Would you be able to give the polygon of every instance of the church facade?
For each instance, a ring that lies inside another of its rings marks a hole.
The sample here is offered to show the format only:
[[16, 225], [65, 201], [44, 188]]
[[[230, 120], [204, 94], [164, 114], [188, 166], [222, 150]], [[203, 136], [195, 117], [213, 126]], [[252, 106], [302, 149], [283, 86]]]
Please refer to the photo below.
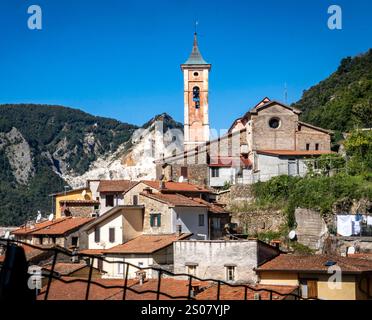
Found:
[[233, 122], [227, 134], [216, 139], [210, 140], [209, 127], [208, 82], [211, 66], [202, 57], [198, 47], [197, 36], [195, 33], [192, 52], [189, 58], [181, 67], [184, 78], [184, 151], [171, 156], [161, 158], [156, 161], [158, 179], [178, 181], [187, 181], [201, 185], [218, 188], [230, 184], [250, 184], [259, 181], [266, 181], [277, 175], [305, 175], [307, 170], [307, 162], [321, 155], [331, 153], [331, 132], [300, 121], [299, 118], [301, 111], [280, 102], [266, 97], [244, 115]]

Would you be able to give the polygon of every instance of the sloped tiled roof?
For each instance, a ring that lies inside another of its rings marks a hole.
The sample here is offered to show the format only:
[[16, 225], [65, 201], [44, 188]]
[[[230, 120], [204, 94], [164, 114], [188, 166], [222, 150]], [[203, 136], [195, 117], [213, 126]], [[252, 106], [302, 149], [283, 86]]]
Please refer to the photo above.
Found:
[[98, 192], [125, 192], [130, 189], [135, 185], [139, 183], [138, 182], [129, 180], [101, 180], [98, 187]]
[[82, 226], [95, 219], [96, 218], [87, 218], [73, 217], [69, 217], [59, 222], [45, 227], [32, 232], [30, 233], [33, 235], [62, 235], [66, 233], [70, 232]]
[[45, 221], [31, 225], [26, 225], [19, 228], [13, 231], [12, 230], [12, 234], [17, 235], [24, 235], [29, 234], [41, 229], [52, 225], [60, 222], [68, 218], [66, 217], [62, 217], [64, 218], [55, 219], [52, 221]]
[[[68, 281], [75, 281], [68, 283], [64, 283], [56, 279], [51, 284], [48, 296], [48, 300], [85, 300], [87, 286], [87, 282], [74, 282], [79, 278], [66, 277], [62, 277], [63, 280]], [[94, 282], [99, 283], [99, 285], [92, 283], [89, 292], [88, 300], [123, 300], [123, 288], [104, 288], [100, 286], [124, 286], [123, 279], [94, 279]], [[140, 293], [133, 292], [129, 290], [126, 291], [126, 300], [156, 300], [157, 296], [156, 293], [143, 293], [141, 292], [151, 290], [156, 291], [158, 287], [158, 283], [157, 279], [152, 279], [146, 280], [141, 286], [136, 279], [128, 279], [127, 286]], [[173, 296], [182, 296], [187, 297], [189, 281], [169, 278], [163, 278], [160, 284], [160, 292]], [[41, 290], [37, 298], [39, 301], [44, 299], [47, 286], [44, 286]], [[160, 295], [160, 300], [166, 300], [171, 299], [161, 294]], [[199, 282], [193, 281], [193, 285]]]
[[330, 154], [334, 153], [333, 151], [323, 150], [257, 150], [257, 153], [261, 154], [279, 156], [313, 156], [317, 155]]
[[211, 203], [203, 199], [199, 198], [192, 198], [192, 200], [201, 204], [203, 204], [207, 206], [209, 212], [218, 214], [219, 213], [227, 213], [227, 212], [221, 204], [215, 203]]
[[198, 34], [194, 33], [194, 41], [192, 51], [188, 59], [184, 64], [185, 65], [208, 65], [208, 64], [203, 58], [199, 50], [197, 40], [197, 35]]
[[167, 204], [172, 207], [206, 207], [206, 205], [202, 204], [191, 199], [185, 196], [178, 194], [174, 194], [152, 193], [148, 193], [144, 192], [140, 194], [151, 199]]
[[[297, 286], [271, 285], [256, 285], [254, 286], [249, 286], [255, 289], [255, 290], [248, 288], [247, 293], [247, 300], [253, 300], [255, 293], [260, 294], [260, 300], [270, 300], [270, 292], [265, 290], [272, 290], [278, 293], [273, 293], [272, 298], [274, 300], [282, 300], [286, 298], [285, 294], [286, 295], [295, 293], [298, 288]], [[227, 285], [222, 285], [220, 288], [220, 300], [245, 300], [245, 287], [231, 287]], [[196, 300], [217, 300], [217, 285], [212, 285], [196, 296]]]
[[364, 271], [372, 271], [372, 261], [365, 259], [351, 258], [338, 256], [324, 255], [307, 255], [309, 256], [302, 255], [280, 254], [280, 255], [257, 268], [257, 271], [276, 271], [299, 272], [313, 272], [326, 273], [329, 268], [326, 264], [328, 262], [335, 262], [341, 269], [343, 273], [360, 273]]
[[[79, 270], [85, 267], [87, 267], [87, 264], [85, 263], [67, 263], [59, 262], [55, 264], [54, 271], [55, 272], [59, 273], [60, 275], [67, 276], [74, 272]], [[52, 266], [50, 265], [46, 265], [48, 266], [44, 266], [45, 269], [50, 270], [51, 270]]]
[[103, 251], [104, 254], [107, 253], [123, 254], [134, 253], [138, 253], [149, 254], [157, 251], [171, 245], [175, 241], [187, 239], [192, 234], [183, 234], [179, 235], [175, 234], [169, 234], [167, 235], [142, 235], [135, 238], [123, 244], [118, 245], [114, 247]]
[[160, 188], [160, 181], [158, 180], [152, 181], [148, 180], [144, 180], [140, 182], [142, 182], [150, 187], [163, 192], [191, 192], [204, 193], [208, 193], [211, 191], [203, 187], [193, 184], [185, 182], [179, 182], [167, 181], [163, 183], [164, 188]]

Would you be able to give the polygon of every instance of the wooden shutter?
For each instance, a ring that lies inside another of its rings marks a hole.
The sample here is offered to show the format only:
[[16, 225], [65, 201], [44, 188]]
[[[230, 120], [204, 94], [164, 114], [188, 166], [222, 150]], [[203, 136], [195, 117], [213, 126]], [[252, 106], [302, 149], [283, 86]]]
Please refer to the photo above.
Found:
[[159, 213], [157, 216], [157, 226], [160, 227], [161, 225], [161, 216]]
[[150, 216], [150, 226], [153, 227], [154, 227], [154, 216], [152, 213]]
[[308, 292], [308, 298], [317, 298], [318, 296], [317, 284], [317, 280], [307, 280]]
[[138, 195], [134, 195], [133, 198], [133, 205], [138, 205]]
[[97, 228], [95, 230], [95, 241], [96, 243], [100, 242], [100, 230], [101, 229]]
[[109, 228], [109, 242], [113, 243], [114, 241], [115, 243], [115, 228]]
[[114, 205], [114, 196], [112, 195], [106, 195], [106, 207], [113, 207]]

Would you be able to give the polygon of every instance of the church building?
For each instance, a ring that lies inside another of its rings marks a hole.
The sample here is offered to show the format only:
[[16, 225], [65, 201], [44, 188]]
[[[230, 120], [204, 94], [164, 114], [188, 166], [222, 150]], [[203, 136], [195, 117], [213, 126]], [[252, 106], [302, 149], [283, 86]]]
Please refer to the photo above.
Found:
[[331, 131], [299, 121], [301, 111], [278, 101], [266, 97], [241, 117], [234, 120], [227, 134], [210, 141], [209, 105], [208, 101], [209, 75], [212, 66], [204, 60], [198, 47], [197, 35], [195, 32], [192, 53], [185, 63], [181, 64], [184, 82], [184, 151], [156, 160], [157, 178], [176, 181], [187, 181], [200, 185], [219, 188], [227, 185], [238, 184], [250, 184], [259, 181], [266, 181], [275, 176], [284, 175], [304, 176], [307, 171], [307, 163], [324, 154], [331, 154]]

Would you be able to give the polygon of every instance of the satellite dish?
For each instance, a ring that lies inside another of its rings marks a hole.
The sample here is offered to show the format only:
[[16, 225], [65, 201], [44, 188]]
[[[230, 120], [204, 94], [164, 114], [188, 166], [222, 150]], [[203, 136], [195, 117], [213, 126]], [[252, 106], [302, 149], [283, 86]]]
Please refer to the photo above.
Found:
[[82, 196], [85, 197], [86, 193], [87, 193], [85, 189], [82, 191]]
[[6, 230], [8, 231], [5, 232], [4, 239], [8, 239], [10, 235], [10, 231]]
[[347, 252], [348, 256], [350, 254], [355, 254], [355, 250], [356, 251], [354, 246], [349, 247], [347, 248]]
[[295, 239], [296, 235], [296, 234], [295, 230], [291, 230], [288, 235], [289, 239], [291, 240]]
[[48, 216], [48, 220], [51, 221], [53, 220], [54, 216], [54, 214], [52, 213]]
[[42, 217], [40, 210], [39, 212], [38, 210], [38, 214], [36, 218], [36, 223], [40, 222], [40, 221]]
[[180, 176], [178, 180], [178, 182], [182, 183], [184, 181], [184, 177], [182, 176]]

